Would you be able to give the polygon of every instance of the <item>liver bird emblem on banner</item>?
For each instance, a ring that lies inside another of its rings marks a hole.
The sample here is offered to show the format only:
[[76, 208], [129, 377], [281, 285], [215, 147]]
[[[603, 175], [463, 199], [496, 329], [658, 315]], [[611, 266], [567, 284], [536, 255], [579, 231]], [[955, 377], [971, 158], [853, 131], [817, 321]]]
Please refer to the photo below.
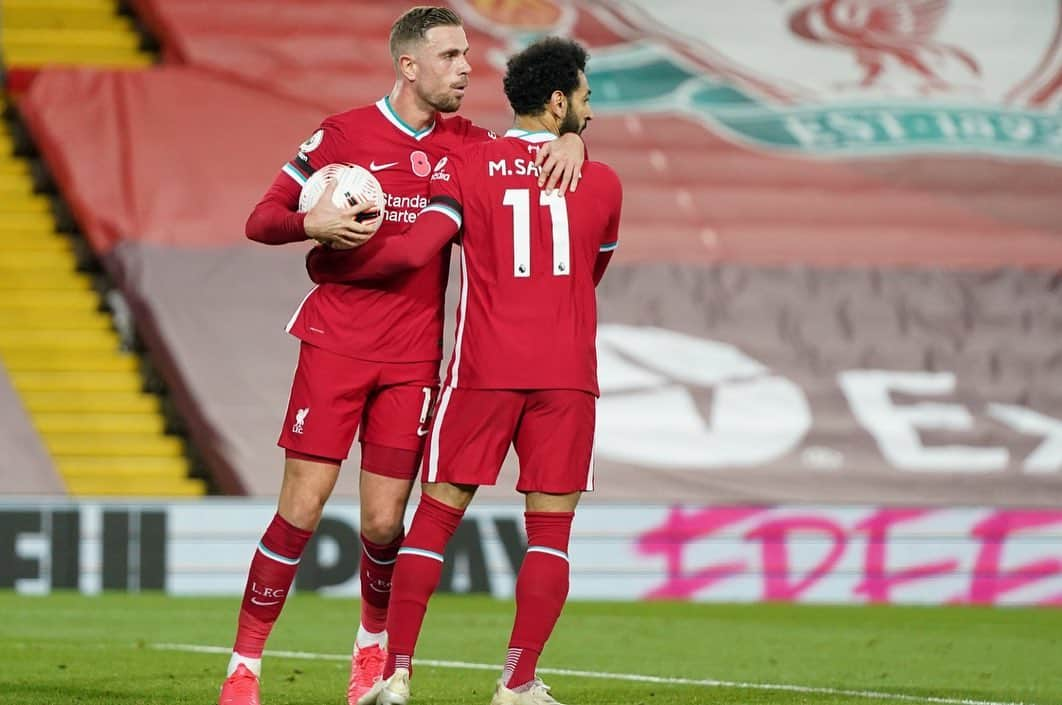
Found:
[[949, 0], [814, 0], [793, 11], [788, 20], [788, 25], [794, 34], [806, 40], [826, 45], [851, 49], [864, 74], [857, 84], [861, 88], [873, 88], [883, 77], [887, 69], [898, 67], [920, 79], [919, 90], [925, 94], [952, 88], [940, 72], [946, 62], [957, 61], [973, 75], [980, 75], [980, 67], [972, 55], [960, 48], [937, 41], [935, 36], [948, 10]]

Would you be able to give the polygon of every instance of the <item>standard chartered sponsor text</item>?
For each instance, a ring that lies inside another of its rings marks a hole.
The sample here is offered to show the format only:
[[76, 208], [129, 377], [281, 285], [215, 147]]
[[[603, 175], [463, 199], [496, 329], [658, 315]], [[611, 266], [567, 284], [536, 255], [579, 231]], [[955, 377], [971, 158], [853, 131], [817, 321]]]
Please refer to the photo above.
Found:
[[390, 194], [386, 194], [386, 206], [385, 221], [412, 224], [416, 219], [418, 212], [428, 205], [428, 200], [424, 195], [404, 196], [397, 196]]

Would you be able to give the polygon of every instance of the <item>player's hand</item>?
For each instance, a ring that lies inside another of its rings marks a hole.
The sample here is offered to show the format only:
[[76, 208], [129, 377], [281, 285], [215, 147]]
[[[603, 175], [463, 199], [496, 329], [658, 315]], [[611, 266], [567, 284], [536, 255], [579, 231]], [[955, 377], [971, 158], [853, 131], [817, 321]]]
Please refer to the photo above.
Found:
[[539, 187], [548, 192], [558, 188], [562, 195], [569, 191], [574, 192], [581, 177], [581, 169], [585, 160], [585, 146], [581, 138], [573, 133], [568, 133], [553, 141], [542, 144], [537, 154], [535, 162], [541, 169], [539, 180]]
[[325, 246], [334, 249], [351, 249], [361, 246], [373, 236], [382, 222], [378, 219], [373, 222], [358, 222], [357, 218], [361, 215], [377, 209], [373, 202], [362, 202], [350, 207], [342, 208], [335, 206], [332, 201], [332, 196], [336, 188], [336, 183], [333, 179], [328, 185], [317, 203], [306, 215], [304, 222], [304, 229], [308, 238], [312, 239]]

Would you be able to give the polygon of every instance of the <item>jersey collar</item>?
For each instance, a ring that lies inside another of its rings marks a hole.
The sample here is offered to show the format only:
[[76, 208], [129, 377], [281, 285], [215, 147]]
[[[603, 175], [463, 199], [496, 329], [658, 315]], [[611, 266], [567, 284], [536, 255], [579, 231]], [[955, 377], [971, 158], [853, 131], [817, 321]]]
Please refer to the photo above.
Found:
[[504, 137], [515, 137], [533, 143], [542, 143], [555, 140], [559, 136], [547, 131], [538, 131], [532, 132], [516, 128], [511, 128], [505, 133]]
[[399, 117], [390, 104], [389, 97], [385, 96], [376, 102], [376, 106], [384, 117], [396, 127], [400, 131], [418, 141], [423, 139], [433, 132], [436, 123], [435, 119], [428, 127], [421, 130], [415, 130]]

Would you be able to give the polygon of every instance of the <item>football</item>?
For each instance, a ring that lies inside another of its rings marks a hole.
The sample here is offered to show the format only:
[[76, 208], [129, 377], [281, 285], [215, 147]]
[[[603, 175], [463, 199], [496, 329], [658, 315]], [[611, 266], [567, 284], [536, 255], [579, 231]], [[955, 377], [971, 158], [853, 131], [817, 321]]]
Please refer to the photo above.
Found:
[[335, 207], [344, 208], [368, 201], [376, 203], [376, 208], [368, 211], [358, 216], [358, 221], [377, 228], [384, 218], [386, 198], [379, 182], [371, 172], [361, 166], [345, 163], [332, 163], [316, 171], [304, 184], [301, 191], [298, 212], [307, 212], [315, 206], [331, 181], [335, 180], [337, 184], [332, 200]]

